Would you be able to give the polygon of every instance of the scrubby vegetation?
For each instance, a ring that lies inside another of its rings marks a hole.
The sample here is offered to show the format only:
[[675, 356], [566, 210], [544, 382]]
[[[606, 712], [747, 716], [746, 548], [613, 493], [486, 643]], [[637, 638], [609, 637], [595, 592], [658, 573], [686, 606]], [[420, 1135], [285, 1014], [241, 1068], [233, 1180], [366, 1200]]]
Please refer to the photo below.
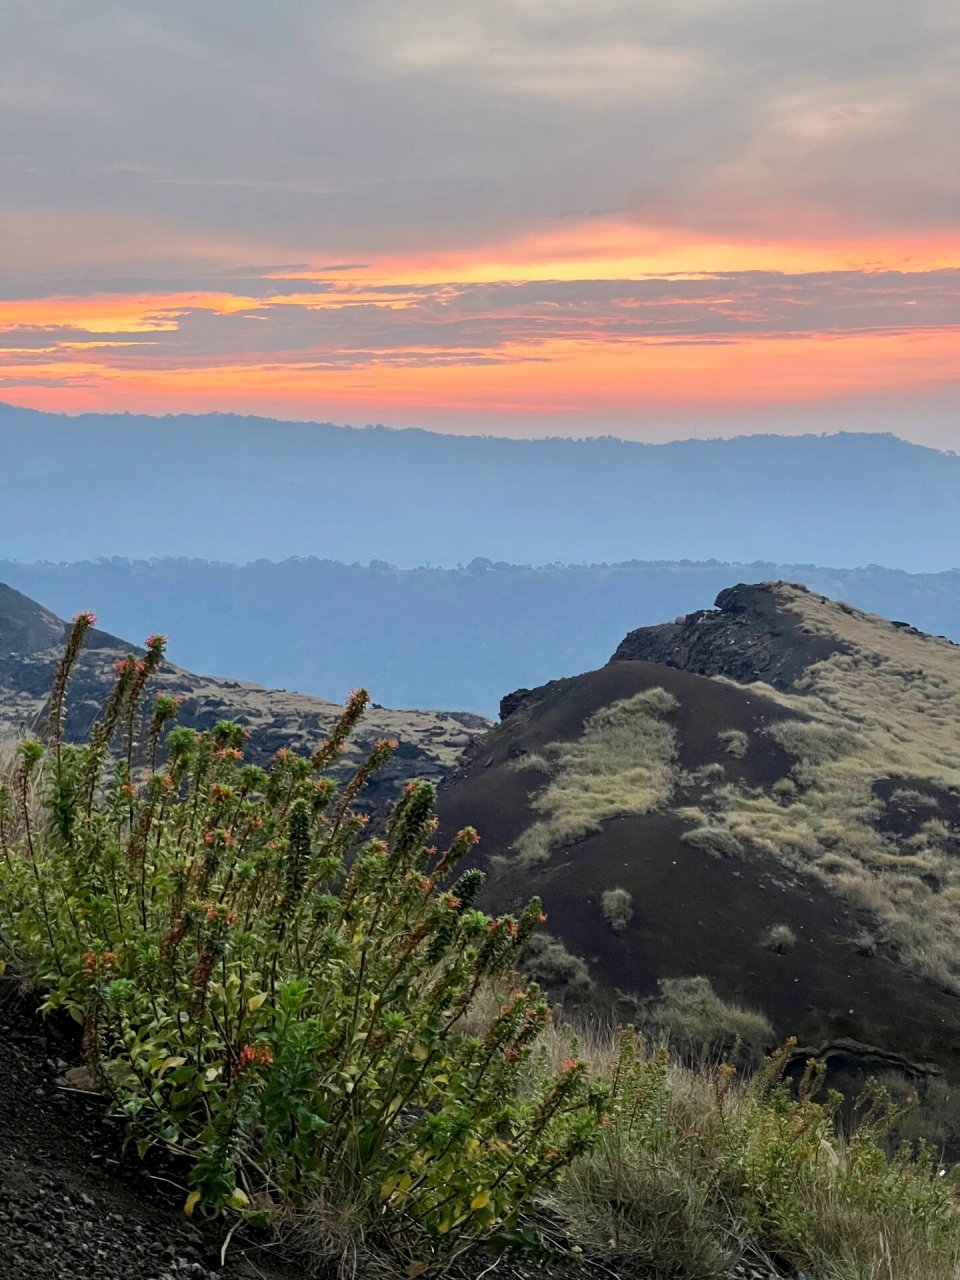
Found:
[[665, 1052], [648, 1053], [635, 1035], [626, 1031], [616, 1044], [595, 1045], [593, 1055], [613, 1082], [612, 1115], [599, 1144], [575, 1164], [552, 1198], [579, 1238], [607, 1251], [624, 1273], [701, 1280], [726, 1280], [733, 1262], [749, 1252], [770, 1257], [790, 1272], [825, 1280], [954, 1280], [960, 1266], [960, 1234], [952, 1175], [940, 1177], [927, 1150], [903, 1148], [892, 1160], [886, 1153], [890, 1133], [903, 1120], [876, 1089], [863, 1098], [856, 1123], [845, 1139], [837, 1135], [837, 1095], [820, 1096], [820, 1071], [813, 1063], [793, 1090], [782, 1081], [790, 1045], [771, 1057], [754, 1076], [741, 1084], [729, 1065], [694, 1072], [676, 1065]]
[[[230, 1209], [288, 1227], [326, 1261], [376, 1251], [385, 1274], [416, 1276], [443, 1269], [457, 1254], [484, 1242], [538, 1248], [536, 1223], [562, 1249], [594, 1252], [603, 1268], [698, 1280], [721, 1280], [739, 1257], [768, 1254], [821, 1280], [949, 1280], [960, 1265], [960, 1230], [952, 1182], [905, 1119], [876, 1096], [841, 1138], [836, 1097], [819, 1098], [820, 1071], [812, 1063], [798, 1089], [783, 1081], [790, 1045], [739, 1082], [736, 1069], [758, 1064], [774, 1037], [763, 1016], [722, 1003], [704, 979], [674, 979], [643, 1012], [644, 1032], [577, 1037], [514, 972], [520, 962], [584, 994], [590, 989], [587, 965], [541, 931], [538, 901], [514, 916], [489, 917], [473, 906], [481, 874], [456, 868], [477, 839], [467, 827], [442, 852], [433, 847], [432, 788], [413, 782], [394, 810], [383, 837], [369, 838], [354, 805], [370, 773], [392, 748], [384, 742], [343, 790], [324, 777], [367, 702], [358, 691], [330, 735], [308, 759], [281, 748], [266, 771], [245, 763], [243, 730], [225, 721], [200, 734], [174, 727], [176, 702], [163, 694], [141, 711], [164, 641], [152, 636], [144, 656], [119, 662], [115, 687], [84, 745], [65, 744], [61, 729], [70, 669], [91, 619], [78, 617], [49, 704], [47, 741], [22, 739], [0, 790], [0, 944], [11, 975], [37, 990], [47, 1014], [67, 1013], [80, 1024], [88, 1069], [122, 1114], [141, 1152], [154, 1144], [182, 1157], [189, 1181], [188, 1213]], [[891, 1159], [886, 1147], [895, 1132], [914, 1142]], [[669, 1039], [677, 1058], [654, 1046]]]
[[587, 964], [581, 957], [570, 952], [561, 940], [541, 929], [532, 935], [522, 956], [523, 971], [531, 978], [560, 994], [568, 994], [576, 998], [584, 998], [592, 992], [595, 986]]
[[675, 784], [675, 733], [667, 718], [677, 705], [672, 695], [658, 687], [615, 702], [593, 714], [585, 723], [582, 735], [576, 741], [555, 743], [542, 752], [551, 774], [550, 782], [533, 801], [534, 811], [543, 816], [517, 839], [514, 850], [521, 863], [533, 866], [545, 860], [552, 849], [574, 842], [608, 818], [623, 814], [644, 814], [667, 802]]
[[743, 856], [744, 850], [741, 841], [722, 825], [705, 823], [684, 833], [681, 838], [683, 843], [705, 851], [716, 857], [729, 858], [739, 858]]
[[[720, 852], [728, 837], [793, 868], [821, 874], [838, 894], [877, 917], [877, 939], [890, 947], [908, 969], [960, 993], [960, 950], [955, 922], [960, 902], [960, 860], [946, 848], [960, 833], [942, 814], [931, 785], [957, 813], [960, 772], [960, 649], [946, 640], [904, 631], [881, 619], [832, 603], [786, 583], [773, 586], [779, 607], [794, 615], [803, 634], [837, 640], [838, 652], [808, 668], [790, 694], [757, 684], [757, 691], [793, 714], [768, 726], [766, 736], [792, 758], [789, 776], [768, 789], [722, 781], [701, 797], [696, 816], [701, 828], [684, 839]], [[897, 822], [912, 814], [921, 825], [914, 836], [897, 835]], [[896, 779], [886, 805], [877, 793], [878, 780]], [[885, 811], [894, 815], [892, 824], [884, 824]]]
[[766, 949], [779, 954], [785, 954], [793, 949], [797, 942], [797, 935], [790, 926], [784, 923], [779, 923], [770, 926], [761, 934], [761, 943]]
[[749, 737], [744, 731], [736, 729], [722, 730], [718, 735], [718, 740], [726, 754], [742, 759], [746, 755], [749, 745]]
[[355, 692], [330, 736], [308, 760], [281, 748], [268, 771], [243, 763], [244, 730], [223, 721], [204, 734], [168, 727], [177, 707], [162, 694], [142, 722], [141, 699], [163, 652], [163, 638], [151, 637], [144, 658], [119, 662], [115, 686], [85, 746], [64, 744], [60, 730], [69, 674], [91, 617], [78, 617], [49, 703], [50, 748], [31, 738], [19, 743], [14, 774], [0, 806], [0, 940], [17, 975], [40, 990], [47, 1014], [63, 1009], [82, 1025], [85, 1058], [101, 1089], [113, 1098], [142, 1151], [158, 1143], [190, 1161], [188, 1208], [230, 1206], [267, 1215], [282, 1206], [314, 1213], [318, 1204], [338, 1206], [352, 1231], [423, 1266], [499, 1231], [592, 1142], [603, 1107], [604, 1090], [573, 1057], [555, 1074], [530, 1062], [549, 1011], [535, 988], [515, 984], [478, 1035], [457, 1031], [482, 985], [510, 972], [541, 918], [536, 899], [518, 916], [489, 917], [472, 906], [482, 875], [455, 869], [477, 837], [467, 828], [443, 852], [433, 848], [433, 787], [412, 783], [392, 814], [384, 839], [364, 839], [365, 818], [351, 808], [368, 776], [392, 749], [383, 741], [342, 793], [323, 775], [366, 705], [366, 693]]

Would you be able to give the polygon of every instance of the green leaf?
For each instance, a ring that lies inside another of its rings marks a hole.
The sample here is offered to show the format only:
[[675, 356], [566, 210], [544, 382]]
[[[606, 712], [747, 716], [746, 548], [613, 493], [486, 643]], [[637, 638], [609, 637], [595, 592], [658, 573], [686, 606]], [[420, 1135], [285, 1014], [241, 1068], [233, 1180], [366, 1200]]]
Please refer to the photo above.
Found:
[[168, 1070], [184, 1065], [187, 1061], [186, 1056], [172, 1056], [165, 1059], [156, 1073], [158, 1077], [162, 1077]]

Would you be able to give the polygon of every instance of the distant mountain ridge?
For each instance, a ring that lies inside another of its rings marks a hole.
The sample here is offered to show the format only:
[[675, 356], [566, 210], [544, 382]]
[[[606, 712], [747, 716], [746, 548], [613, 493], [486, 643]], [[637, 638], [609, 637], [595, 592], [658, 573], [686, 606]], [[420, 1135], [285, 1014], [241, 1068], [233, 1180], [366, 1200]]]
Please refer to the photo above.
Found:
[[629, 562], [620, 564], [529, 567], [477, 559], [461, 569], [395, 569], [381, 561], [365, 567], [306, 557], [275, 563], [263, 560], [241, 566], [192, 560], [128, 561], [114, 559], [70, 564], [0, 562], [0, 579], [69, 617], [81, 607], [92, 607], [110, 631], [120, 635], [145, 635], [160, 618], [171, 633], [171, 659], [195, 671], [212, 671], [334, 700], [362, 678], [380, 702], [393, 706], [454, 707], [492, 716], [504, 691], [600, 666], [627, 631], [706, 608], [731, 581], [787, 579], [860, 608], [960, 641], [960, 571], [915, 576], [874, 565], [853, 569], [759, 563]]
[[[236, 416], [55, 415], [0, 404], [0, 543], [11, 558], [75, 559], [118, 554], [140, 557], [187, 555], [237, 561], [311, 554], [348, 562], [385, 559], [401, 565], [466, 563], [477, 557], [525, 563], [711, 558], [741, 562], [883, 564], [913, 571], [943, 570], [960, 563], [960, 458], [886, 435], [756, 436], [650, 445], [605, 438], [524, 440], [284, 422]], [[97, 521], [77, 521], [79, 506], [97, 511]]]
[[[260, 764], [282, 746], [308, 753], [318, 745], [341, 710], [336, 704], [280, 690], [270, 690], [251, 683], [196, 675], [165, 661], [155, 679], [155, 689], [181, 697], [177, 722], [198, 730], [208, 729], [220, 719], [236, 720], [249, 731], [249, 757]], [[439, 781], [473, 737], [489, 723], [477, 716], [458, 712], [395, 711], [376, 705], [369, 708], [340, 763], [330, 772], [349, 777], [377, 738], [396, 738], [399, 746], [383, 771], [370, 783], [363, 800], [375, 803], [395, 798], [401, 786], [414, 777]], [[44, 708], [69, 625], [56, 614], [0, 582], [0, 746], [24, 730], [31, 731]], [[68, 739], [81, 740], [90, 728], [114, 679], [114, 662], [131, 652], [143, 652], [108, 633], [93, 627], [75, 667], [68, 692], [65, 731]]]

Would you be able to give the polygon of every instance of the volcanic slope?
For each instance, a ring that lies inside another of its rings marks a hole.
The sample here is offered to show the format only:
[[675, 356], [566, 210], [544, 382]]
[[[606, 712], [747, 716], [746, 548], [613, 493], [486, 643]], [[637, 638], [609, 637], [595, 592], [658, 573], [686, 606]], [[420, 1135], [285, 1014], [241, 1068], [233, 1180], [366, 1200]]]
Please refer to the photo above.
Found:
[[[182, 698], [177, 723], [203, 730], [224, 718], [238, 722], [250, 732], [249, 757], [261, 764], [280, 747], [308, 752], [318, 745], [342, 709], [335, 704], [292, 692], [267, 689], [251, 683], [195, 674], [164, 662], [153, 687]], [[330, 772], [346, 777], [361, 762], [375, 739], [396, 738], [399, 745], [383, 772], [369, 784], [364, 796], [371, 805], [394, 797], [402, 784], [413, 777], [439, 781], [470, 741], [490, 723], [471, 713], [391, 710], [374, 705], [368, 710], [340, 762]], [[0, 744], [33, 727], [43, 710], [69, 624], [20, 593], [0, 583]], [[71, 679], [65, 726], [67, 739], [80, 740], [90, 728], [113, 681], [115, 662], [130, 652], [143, 652], [110, 634], [92, 628]]]
[[499, 725], [478, 741], [441, 791], [441, 815], [445, 830], [473, 821], [481, 831], [490, 902], [511, 907], [534, 891], [543, 895], [550, 931], [588, 964], [594, 981], [605, 988], [646, 997], [665, 979], [706, 976], [721, 997], [764, 1011], [780, 1034], [796, 1034], [811, 1046], [851, 1039], [917, 1061], [934, 1059], [960, 1075], [960, 688], [960, 647], [842, 605], [785, 582], [722, 591], [715, 609], [629, 634], [605, 668], [505, 697]]

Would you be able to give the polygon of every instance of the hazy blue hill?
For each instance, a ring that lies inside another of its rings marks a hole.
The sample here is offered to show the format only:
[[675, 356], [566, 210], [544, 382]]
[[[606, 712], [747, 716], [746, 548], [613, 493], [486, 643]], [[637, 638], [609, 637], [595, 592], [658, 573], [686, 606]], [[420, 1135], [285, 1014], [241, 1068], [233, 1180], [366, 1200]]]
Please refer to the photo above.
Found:
[[134, 557], [187, 555], [233, 561], [311, 555], [350, 562], [382, 558], [401, 565], [466, 563], [478, 556], [529, 563], [711, 558], [748, 562], [887, 564], [912, 571], [943, 570], [960, 563], [960, 459], [885, 435], [767, 436], [646, 446], [609, 439], [520, 441], [373, 428], [357, 429], [221, 415], [152, 418], [133, 415], [63, 417], [0, 405], [0, 546], [10, 558], [78, 559], [117, 554]]
[[602, 665], [626, 632], [711, 605], [719, 591], [736, 582], [787, 579], [883, 616], [906, 620], [923, 630], [960, 639], [960, 571], [921, 576], [876, 567], [848, 570], [777, 564], [657, 563], [535, 568], [477, 561], [462, 569], [394, 569], [382, 562], [366, 567], [310, 558], [273, 563], [263, 560], [240, 566], [184, 559], [130, 562], [118, 559], [68, 564], [0, 562], [0, 579], [68, 617], [82, 607], [94, 607], [103, 627], [116, 634], [140, 638], [160, 626], [172, 634], [171, 658], [180, 665], [334, 699], [359, 682], [369, 686], [378, 702], [392, 706], [465, 709], [493, 715], [503, 693]]

